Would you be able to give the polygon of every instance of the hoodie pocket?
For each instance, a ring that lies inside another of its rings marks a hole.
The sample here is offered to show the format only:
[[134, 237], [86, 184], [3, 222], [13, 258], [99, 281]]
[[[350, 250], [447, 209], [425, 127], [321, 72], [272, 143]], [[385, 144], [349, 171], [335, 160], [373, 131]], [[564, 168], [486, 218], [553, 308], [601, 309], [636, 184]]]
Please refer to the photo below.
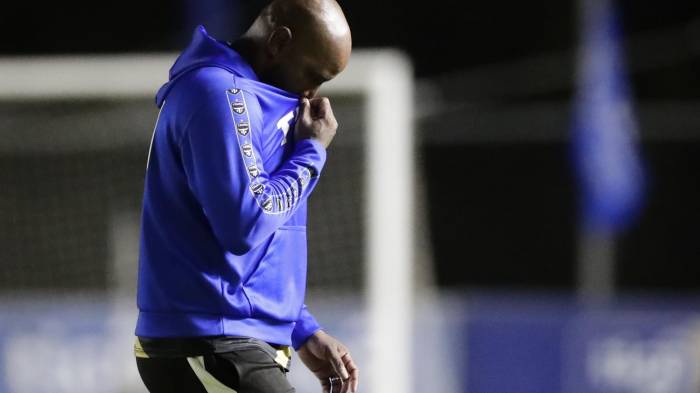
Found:
[[286, 226], [280, 228], [274, 235], [269, 245], [265, 256], [256, 269], [244, 285], [246, 293], [250, 300], [253, 317], [289, 322], [296, 321], [303, 303], [306, 281], [307, 255], [305, 226]]

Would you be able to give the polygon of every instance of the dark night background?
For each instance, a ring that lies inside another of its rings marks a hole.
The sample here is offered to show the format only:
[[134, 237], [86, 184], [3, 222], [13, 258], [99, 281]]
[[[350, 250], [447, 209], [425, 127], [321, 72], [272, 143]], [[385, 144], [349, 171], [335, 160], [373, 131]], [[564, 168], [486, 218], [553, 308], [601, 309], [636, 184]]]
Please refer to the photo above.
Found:
[[[438, 281], [445, 286], [504, 287], [568, 290], [575, 286], [576, 194], [566, 149], [569, 100], [573, 92], [574, 59], [577, 34], [575, 2], [551, 0], [535, 2], [429, 2], [377, 1], [341, 1], [353, 30], [355, 48], [395, 46], [411, 55], [418, 80], [418, 105], [422, 104], [421, 85], [432, 85], [443, 108], [416, 117], [423, 141], [420, 147], [422, 169], [428, 187], [429, 219]], [[627, 47], [628, 61], [650, 179], [646, 208], [636, 225], [621, 236], [618, 248], [618, 285], [625, 290], [649, 289], [697, 292], [700, 288], [700, 180], [700, 120], [700, 1], [647, 2], [630, 0], [619, 2]], [[15, 2], [0, 14], [0, 55], [177, 51], [186, 45], [194, 24], [201, 21], [217, 37], [228, 40], [242, 31], [266, 2], [258, 1], [231, 3], [217, 1], [231, 12], [199, 17], [191, 10], [196, 1], [126, 1], [114, 2]], [[516, 123], [519, 107], [542, 108], [541, 122], [561, 131], [538, 137], [498, 137], [512, 134], [510, 128], [521, 127], [524, 134], [538, 125]], [[532, 69], [507, 67], [523, 60], [552, 55], [552, 60]], [[465, 108], [482, 116], [475, 121], [465, 121], [456, 115]], [[492, 135], [472, 136], [486, 133], [478, 125], [496, 130]], [[460, 143], [443, 143], [453, 137]]]
[[[511, 2], [507, 4], [480, 1], [455, 3], [445, 1], [433, 4], [427, 9], [425, 3], [398, 1], [368, 2], [341, 1], [352, 28], [355, 47], [380, 46], [397, 46], [408, 52], [413, 59], [419, 77], [429, 76], [477, 65], [508, 61], [532, 54], [570, 49], [576, 37], [575, 2], [550, 0], [537, 2]], [[210, 31], [223, 40], [242, 32], [267, 1], [209, 1], [230, 12], [198, 17], [191, 10], [195, 0], [164, 1], [140, 1], [128, 0], [117, 2], [43, 2], [40, 6], [33, 2], [14, 3], [6, 8], [1, 16], [3, 39], [0, 51], [4, 54], [127, 52], [179, 50], [187, 43], [195, 22], [206, 23]], [[630, 34], [667, 28], [686, 28], [700, 16], [700, 5], [694, 1], [651, 2], [626, 0], [619, 2], [625, 31]], [[666, 79], [684, 81], [688, 75], [669, 72]], [[685, 82], [674, 86], [674, 93], [683, 86], [690, 88]], [[698, 48], [698, 42], [677, 43]], [[690, 62], [682, 68], [689, 73], [693, 69]]]

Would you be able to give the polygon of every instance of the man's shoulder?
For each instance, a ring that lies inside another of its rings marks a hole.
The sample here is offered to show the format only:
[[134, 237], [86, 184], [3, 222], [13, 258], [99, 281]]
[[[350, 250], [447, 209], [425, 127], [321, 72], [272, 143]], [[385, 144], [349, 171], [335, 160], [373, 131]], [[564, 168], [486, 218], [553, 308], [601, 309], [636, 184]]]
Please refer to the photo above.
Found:
[[238, 76], [223, 68], [212, 66], [205, 66], [190, 71], [180, 77], [173, 89], [173, 93], [186, 96], [191, 100], [195, 101], [226, 100], [245, 99], [247, 106], [259, 107], [259, 103], [257, 97], [259, 92], [249, 80]]
[[179, 77], [173, 89], [179, 93], [197, 95], [210, 93], [216, 91], [223, 91], [235, 87], [233, 74], [226, 70], [218, 67], [207, 66], [196, 68], [185, 73]]

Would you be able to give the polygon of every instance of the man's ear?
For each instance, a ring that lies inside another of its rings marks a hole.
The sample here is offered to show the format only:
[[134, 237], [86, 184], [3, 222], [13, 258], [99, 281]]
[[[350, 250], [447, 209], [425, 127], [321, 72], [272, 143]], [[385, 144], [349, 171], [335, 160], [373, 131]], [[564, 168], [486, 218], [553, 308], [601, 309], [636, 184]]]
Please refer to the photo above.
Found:
[[280, 53], [284, 52], [286, 48], [292, 40], [292, 32], [288, 27], [284, 26], [278, 26], [272, 31], [268, 37], [267, 44], [267, 52], [269, 56], [273, 58], [277, 57]]

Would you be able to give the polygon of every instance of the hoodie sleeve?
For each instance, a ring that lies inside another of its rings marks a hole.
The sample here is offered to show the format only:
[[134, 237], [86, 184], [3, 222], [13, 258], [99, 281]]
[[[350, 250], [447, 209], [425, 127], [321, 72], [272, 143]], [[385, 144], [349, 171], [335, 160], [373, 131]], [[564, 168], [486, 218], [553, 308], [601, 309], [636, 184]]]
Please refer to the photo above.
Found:
[[311, 336], [316, 332], [321, 329], [321, 327], [313, 316], [309, 311], [306, 305], [304, 304], [300, 313], [299, 319], [297, 321], [291, 337], [292, 341], [292, 345], [295, 350], [298, 350], [308, 339]]
[[326, 159], [326, 150], [317, 140], [305, 139], [296, 141], [293, 151], [286, 161], [274, 172], [267, 172], [260, 155], [263, 118], [259, 104], [255, 96], [242, 90], [234, 89], [225, 90], [211, 89], [206, 91], [184, 130], [180, 143], [183, 166], [190, 188], [200, 203], [217, 239], [225, 249], [237, 255], [244, 254], [261, 243], [290, 218], [311, 193], [315, 186]]

